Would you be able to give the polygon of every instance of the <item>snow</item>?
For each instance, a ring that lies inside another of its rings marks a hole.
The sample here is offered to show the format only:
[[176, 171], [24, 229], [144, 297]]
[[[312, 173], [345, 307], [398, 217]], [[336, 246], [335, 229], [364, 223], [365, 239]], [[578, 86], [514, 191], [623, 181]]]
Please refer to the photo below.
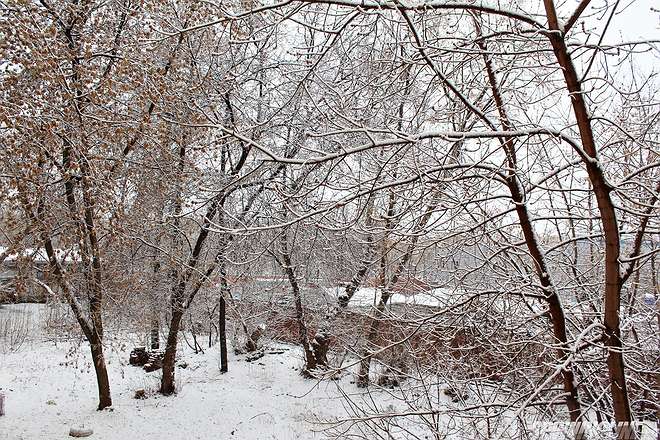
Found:
[[[110, 440], [150, 438], [173, 439], [309, 439], [324, 438], [313, 421], [345, 415], [336, 382], [304, 379], [298, 372], [302, 364], [302, 354], [296, 347], [284, 346], [285, 354], [268, 354], [256, 361], [247, 363], [243, 356], [229, 355], [229, 373], [221, 374], [219, 370], [219, 355], [215, 347], [195, 356], [182, 341], [180, 359], [186, 361], [188, 368], [176, 368], [178, 393], [175, 397], [164, 397], [156, 394], [161, 372], [146, 373], [140, 368], [127, 365], [129, 353], [133, 346], [130, 341], [113, 339], [107, 351], [108, 365], [113, 398], [112, 410], [96, 411], [97, 397], [94, 371], [86, 342], [49, 340], [41, 333], [27, 339], [17, 350], [4, 345], [0, 359], [0, 393], [6, 394], [6, 415], [0, 418], [0, 440], [67, 439], [70, 427], [83, 427], [95, 430], [92, 438]], [[47, 306], [15, 305], [0, 308], [0, 318], [25, 313], [29, 307], [38, 315]], [[133, 398], [135, 391], [141, 388], [146, 390], [148, 398], [140, 401]], [[341, 386], [350, 388], [350, 377], [344, 377]]]
[[[454, 289], [448, 288], [435, 288], [431, 290], [408, 295], [399, 293], [391, 294], [388, 304], [393, 305], [423, 306], [439, 308], [444, 307], [461, 297], [462, 293]], [[377, 305], [380, 298], [380, 289], [372, 287], [360, 287], [355, 292], [349, 303], [349, 307], [357, 308], [368, 307]], [[334, 288], [326, 289], [326, 294], [333, 298], [338, 298], [345, 295], [345, 287], [336, 287]]]
[[[177, 367], [177, 396], [165, 397], [157, 393], [161, 371], [146, 373], [140, 368], [127, 365], [130, 350], [144, 342], [144, 337], [135, 334], [106, 332], [106, 353], [114, 406], [101, 412], [96, 410], [97, 399], [95, 377], [87, 343], [78, 338], [54, 333], [51, 326], [46, 330], [42, 325], [58, 316], [52, 306], [40, 304], [0, 305], [0, 393], [5, 395], [6, 416], [0, 417], [0, 440], [66, 440], [71, 429], [93, 429], [91, 439], [114, 440], [157, 438], [161, 440], [198, 439], [292, 439], [310, 440], [327, 438], [328, 421], [350, 418], [351, 412], [361, 407], [354, 415], [365, 416], [372, 414], [395, 416], [409, 409], [397, 396], [398, 390], [358, 389], [352, 382], [352, 375], [346, 372], [336, 380], [317, 381], [303, 378], [299, 373], [303, 360], [301, 349], [289, 345], [273, 343], [264, 356], [248, 363], [243, 355], [230, 354], [228, 374], [220, 374], [218, 346], [196, 355], [182, 341], [178, 365], [185, 361], [187, 368]], [[388, 439], [407, 439], [413, 432], [421, 438], [430, 433], [412, 419], [398, 427], [389, 424]], [[458, 408], [449, 397], [437, 393], [439, 401], [435, 403], [437, 410]], [[532, 428], [560, 432], [566, 425], [551, 426], [536, 423]], [[441, 432], [455, 430], [454, 420], [439, 421]], [[458, 430], [445, 437], [454, 440], [472, 437]], [[147, 399], [133, 399], [137, 389], [146, 390]], [[657, 430], [645, 429], [644, 440], [654, 438]], [[435, 295], [419, 296], [415, 301], [438, 299], [439, 291]], [[550, 434], [535, 438], [560, 439], [562, 435]], [[467, 405], [475, 403], [467, 395]], [[376, 291], [365, 289], [365, 296]]]
[[[27, 259], [37, 263], [48, 263], [48, 257], [45, 250], [42, 248], [26, 248], [18, 252], [11, 252], [6, 255], [5, 261], [10, 262], [20, 259]], [[79, 255], [74, 251], [67, 251], [60, 249], [54, 249], [55, 255], [58, 259], [68, 263], [80, 261]], [[7, 253], [10, 249], [0, 245], [0, 255]]]

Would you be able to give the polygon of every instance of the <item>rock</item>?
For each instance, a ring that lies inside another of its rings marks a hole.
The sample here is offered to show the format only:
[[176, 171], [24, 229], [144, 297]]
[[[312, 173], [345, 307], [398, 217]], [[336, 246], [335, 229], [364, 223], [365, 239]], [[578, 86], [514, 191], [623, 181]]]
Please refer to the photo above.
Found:
[[145, 399], [147, 398], [146, 393], [144, 389], [140, 389], [136, 390], [134, 395], [134, 399]]
[[136, 347], [130, 352], [129, 363], [134, 366], [142, 366], [146, 372], [151, 372], [162, 368], [162, 366], [164, 355], [164, 351], [159, 350], [147, 351], [146, 347]]
[[151, 372], [156, 371], [162, 368], [162, 362], [154, 361], [156, 362], [149, 362], [144, 365], [143, 368], [145, 372]]
[[69, 436], [74, 437], [88, 437], [92, 435], [93, 434], [93, 430], [88, 428], [71, 428], [70, 427]]
[[282, 354], [288, 351], [288, 349], [284, 348], [283, 349], [271, 350], [266, 351], [267, 354]]

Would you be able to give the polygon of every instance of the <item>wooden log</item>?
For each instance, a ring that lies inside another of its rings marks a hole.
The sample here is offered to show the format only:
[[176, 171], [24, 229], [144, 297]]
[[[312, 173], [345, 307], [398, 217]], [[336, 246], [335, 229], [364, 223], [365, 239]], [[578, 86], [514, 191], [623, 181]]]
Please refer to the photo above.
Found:
[[93, 430], [88, 428], [72, 428], [74, 427], [70, 428], [69, 436], [78, 438], [91, 436], [93, 434]]

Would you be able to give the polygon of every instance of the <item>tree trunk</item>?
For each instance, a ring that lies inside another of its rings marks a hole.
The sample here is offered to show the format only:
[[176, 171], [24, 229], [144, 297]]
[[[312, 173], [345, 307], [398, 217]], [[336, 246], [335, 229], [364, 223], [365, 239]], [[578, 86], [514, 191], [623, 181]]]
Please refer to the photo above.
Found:
[[219, 302], [219, 332], [220, 344], [221, 366], [221, 372], [224, 373], [228, 371], [227, 347], [226, 324], [226, 302], [223, 294], [222, 296], [221, 294]]
[[160, 322], [157, 315], [157, 311], [152, 311], [153, 315], [152, 316], [150, 334], [150, 347], [152, 350], [156, 350], [160, 348], [159, 342], [159, 338]]
[[296, 313], [299, 329], [299, 336], [302, 347], [303, 346], [305, 357], [305, 368], [304, 373], [308, 373], [317, 368], [317, 363], [313, 350], [311, 348], [309, 340], [307, 327], [305, 321], [304, 312], [300, 292], [297, 283], [294, 289], [294, 297], [296, 309]]
[[288, 278], [294, 298], [299, 334], [299, 339], [304, 351], [305, 357], [305, 368], [302, 374], [309, 375], [317, 366], [316, 359], [309, 340], [300, 290], [288, 248], [288, 239], [285, 229], [280, 238], [282, 259], [278, 261]]
[[[218, 334], [220, 342], [221, 368], [221, 372], [224, 373], [228, 371], [227, 342], [226, 327], [226, 299], [231, 297], [231, 294], [227, 277], [227, 267], [225, 255], [229, 242], [230, 236], [226, 233], [222, 238], [221, 253], [219, 261], [220, 281], [221, 291], [219, 301], [219, 311]], [[223, 214], [219, 215], [221, 221], [225, 220]]]
[[381, 321], [384, 316], [385, 309], [390, 296], [389, 292], [383, 289], [380, 300], [376, 308], [375, 316], [372, 318], [367, 336], [367, 345], [363, 354], [359, 370], [356, 381], [356, 385], [361, 388], [369, 386], [369, 376], [371, 359], [370, 346], [374, 344], [380, 328]]
[[308, 334], [300, 292], [296, 281], [294, 288], [293, 289], [296, 312], [299, 330], [299, 338], [305, 354], [305, 368], [304, 372], [309, 372], [317, 367], [316, 359], [310, 345]]
[[150, 346], [152, 350], [158, 350], [160, 347], [159, 341], [160, 329], [160, 299], [161, 295], [159, 279], [161, 265], [160, 264], [158, 253], [156, 251], [154, 255], [152, 285], [157, 287], [151, 291], [151, 298], [150, 311], [151, 315], [150, 326]]
[[570, 95], [573, 109], [580, 135], [583, 151], [582, 156], [596, 199], [600, 215], [605, 241], [605, 275], [604, 308], [605, 344], [608, 348], [607, 362], [615, 419], [619, 428], [617, 433], [619, 440], [634, 438], [635, 434], [631, 428], [632, 416], [629, 401], [623, 356], [620, 326], [621, 278], [619, 262], [620, 252], [620, 237], [614, 204], [610, 194], [612, 189], [607, 182], [599, 162], [594, 136], [587, 107], [583, 97], [583, 90], [570, 54], [565, 43], [563, 29], [559, 24], [553, 0], [543, 0], [550, 29], [554, 31], [549, 37], [554, 53], [563, 73], [567, 90]]
[[[356, 382], [358, 387], [366, 387], [369, 383], [369, 374], [371, 358], [370, 349], [370, 345], [374, 345], [375, 340], [380, 328], [380, 323], [385, 314], [385, 309], [392, 293], [390, 289], [396, 284], [412, 256], [418, 241], [430, 219], [432, 214], [439, 205], [441, 193], [433, 190], [429, 203], [426, 207], [424, 215], [420, 218], [414, 227], [411, 240], [405, 252], [401, 257], [389, 279], [387, 276], [387, 256], [388, 250], [387, 241], [389, 233], [392, 227], [390, 220], [394, 216], [395, 208], [395, 203], [394, 194], [390, 192], [385, 228], [386, 233], [384, 238], [382, 251], [380, 261], [380, 282], [382, 291], [380, 300], [376, 308], [375, 316], [372, 318], [367, 336], [367, 345], [362, 356], [362, 359]], [[455, 147], [454, 154], [458, 151]]]
[[[570, 354], [568, 346], [568, 337], [566, 329], [566, 321], [562, 305], [551, 280], [545, 262], [545, 257], [539, 246], [537, 239], [521, 194], [513, 176], [510, 182], [510, 187], [527, 247], [532, 259], [549, 308], [550, 319], [556, 341], [560, 344], [557, 350], [557, 361], [559, 365], [566, 364], [561, 370], [561, 374], [568, 412], [572, 422], [577, 422], [581, 419], [582, 413], [577, 390], [573, 368], [573, 362], [568, 361]], [[584, 438], [583, 430], [576, 428], [574, 440], [580, 440]]]
[[[564, 311], [551, 279], [545, 259], [545, 255], [539, 244], [516, 173], [517, 163], [515, 144], [513, 138], [505, 138], [500, 141], [506, 155], [509, 171], [506, 177], [506, 182], [510, 192], [520, 224], [528, 251], [532, 259], [534, 268], [543, 290], [548, 307], [554, 336], [560, 345], [557, 350], [557, 361], [559, 365], [567, 364], [560, 370], [570, 418], [572, 422], [578, 422], [582, 415], [573, 368], [573, 362], [569, 361], [570, 352], [567, 345], [568, 341]], [[490, 58], [487, 54], [487, 44], [481, 40], [478, 44], [482, 51], [488, 79], [503, 130], [508, 131], [512, 130], [512, 125], [507, 114], [496, 76], [496, 71]], [[576, 429], [574, 435], [575, 440], [581, 440], [585, 437], [582, 429]], [[475, 18], [475, 25], [478, 35], [481, 36], [481, 26]]]
[[160, 393], [164, 395], [170, 395], [175, 393], [175, 365], [178, 340], [178, 334], [183, 314], [183, 310], [179, 307], [174, 310], [172, 315], [165, 353], [163, 361], [162, 375]]
[[316, 362], [317, 367], [321, 367], [328, 368], [328, 363], [327, 354], [329, 350], [330, 340], [329, 336], [324, 329], [319, 329], [311, 343], [312, 348]]
[[[51, 239], [42, 230], [41, 235], [44, 247], [49, 260], [50, 267], [59, 284], [63, 294], [72, 310], [84, 334], [90, 345], [91, 352], [96, 374], [99, 397], [99, 402], [98, 409], [101, 410], [112, 405], [109, 381], [103, 352], [102, 341], [103, 333], [101, 311], [101, 303], [96, 299], [92, 298], [90, 302], [90, 321], [84, 316], [81, 305], [79, 304], [75, 295], [70, 289], [64, 278], [62, 268], [57, 260]], [[41, 285], [50, 290], [45, 284]]]
[[108, 374], [104, 357], [102, 341], [96, 336], [93, 341], [90, 341], [90, 347], [96, 375], [99, 398], [98, 410], [101, 410], [112, 405], [112, 404]]

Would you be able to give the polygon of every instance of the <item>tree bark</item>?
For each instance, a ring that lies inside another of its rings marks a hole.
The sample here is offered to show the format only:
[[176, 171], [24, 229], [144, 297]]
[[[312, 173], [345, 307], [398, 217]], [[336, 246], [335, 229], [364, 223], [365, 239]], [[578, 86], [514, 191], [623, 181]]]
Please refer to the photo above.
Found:
[[226, 326], [226, 301], [223, 294], [221, 295], [219, 301], [219, 333], [220, 343], [221, 365], [221, 372], [224, 373], [228, 371], [227, 345]]
[[309, 340], [308, 331], [306, 324], [300, 289], [292, 263], [288, 247], [288, 239], [285, 229], [281, 236], [281, 251], [282, 259], [278, 261], [286, 274], [292, 289], [295, 305], [299, 334], [299, 340], [303, 348], [305, 356], [305, 368], [302, 374], [309, 375], [317, 366], [316, 359]]
[[[102, 341], [103, 337], [102, 316], [101, 312], [102, 307], [101, 297], [94, 296], [94, 290], [88, 293], [90, 301], [90, 313], [89, 320], [84, 314], [83, 309], [74, 292], [66, 281], [63, 269], [57, 258], [51, 237], [45, 229], [41, 228], [39, 234], [48, 258], [49, 266], [84, 335], [90, 345], [97, 381], [99, 397], [98, 409], [101, 410], [112, 405], [109, 381], [103, 352]], [[35, 224], [43, 223], [41, 217], [44, 205], [41, 201], [38, 205], [36, 214], [32, 211], [32, 207], [26, 196], [26, 188], [19, 184], [19, 194], [27, 215]], [[52, 290], [44, 283], [39, 283], [52, 294]], [[89, 279], [89, 272], [85, 269], [84, 273], [85, 279]]]
[[160, 322], [157, 315], [157, 311], [152, 311], [153, 316], [152, 316], [150, 328], [150, 348], [153, 350], [157, 350], [160, 348], [159, 339], [160, 326]]
[[634, 437], [634, 432], [631, 428], [632, 417], [627, 388], [620, 327], [620, 310], [622, 282], [619, 263], [620, 251], [620, 237], [614, 204], [611, 197], [612, 188], [607, 181], [600, 164], [588, 110], [584, 100], [582, 87], [564, 39], [564, 32], [559, 23], [553, 0], [544, 0], [549, 27], [552, 32], [548, 35], [556, 58], [561, 68], [569, 95], [580, 135], [583, 151], [578, 153], [582, 156], [596, 198], [605, 240], [605, 271], [604, 310], [605, 344], [608, 348], [607, 359], [608, 376], [611, 383], [611, 391], [615, 420], [618, 425], [618, 438], [622, 440]]
[[171, 395], [175, 393], [175, 365], [178, 340], [178, 333], [180, 328], [180, 324], [183, 316], [183, 310], [180, 308], [175, 308], [172, 314], [165, 353], [163, 360], [162, 376], [161, 380], [160, 393], [164, 395]]
[[380, 300], [375, 310], [375, 314], [370, 323], [369, 330], [367, 334], [367, 345], [361, 359], [358, 374], [356, 380], [356, 385], [361, 388], [364, 388], [368, 386], [370, 382], [369, 378], [371, 358], [370, 349], [369, 345], [373, 345], [380, 328], [381, 321], [385, 314], [385, 309], [390, 296], [390, 292], [384, 289], [382, 291]]
[[[231, 293], [228, 281], [226, 253], [228, 248], [230, 237], [227, 233], [222, 238], [221, 244], [219, 264], [221, 290], [219, 300], [219, 312], [218, 333], [220, 345], [221, 367], [221, 372], [224, 373], [228, 371], [227, 340], [226, 329], [226, 299], [230, 297]], [[224, 221], [224, 217], [221, 212], [219, 221]]]
[[90, 342], [90, 347], [96, 375], [99, 399], [98, 410], [102, 410], [107, 407], [111, 407], [112, 403], [108, 374], [104, 357], [102, 341], [99, 338], [95, 337]]
[[158, 252], [154, 253], [152, 288], [157, 285], [156, 289], [151, 291], [150, 306], [151, 310], [150, 311], [151, 316], [150, 323], [150, 348], [157, 351], [160, 347], [160, 313], [159, 300], [161, 296], [159, 278], [161, 265], [159, 259]]

